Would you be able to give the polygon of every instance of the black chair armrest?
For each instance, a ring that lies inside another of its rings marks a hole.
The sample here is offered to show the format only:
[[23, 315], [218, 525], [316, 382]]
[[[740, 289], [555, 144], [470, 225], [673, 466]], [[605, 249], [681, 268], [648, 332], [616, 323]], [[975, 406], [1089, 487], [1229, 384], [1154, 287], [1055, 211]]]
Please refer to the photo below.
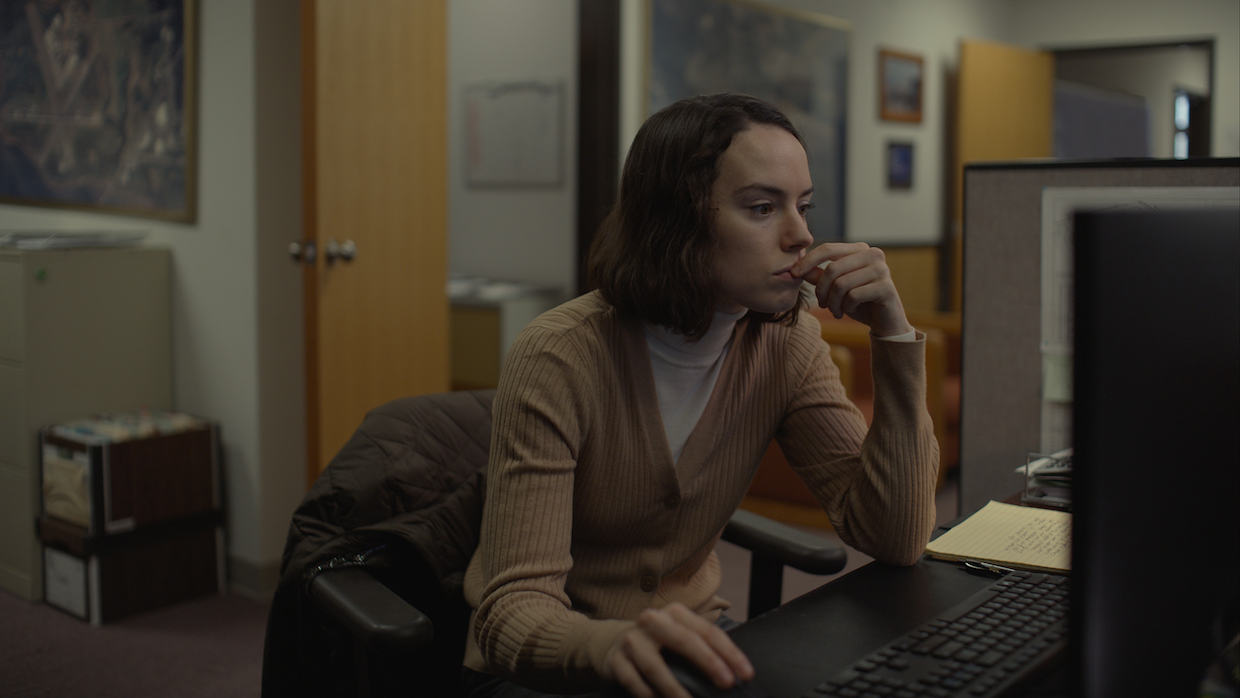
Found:
[[391, 590], [364, 568], [353, 567], [325, 571], [317, 575], [310, 584], [310, 594], [325, 612], [343, 625], [355, 637], [380, 655], [429, 647], [434, 635], [434, 626], [429, 618]]
[[829, 575], [841, 571], [847, 563], [847, 551], [834, 542], [745, 510], [736, 510], [722, 533], [722, 539], [751, 551], [748, 615], [751, 619], [781, 605], [784, 565], [815, 575]]
[[847, 563], [847, 551], [835, 542], [767, 518], [746, 510], [736, 510], [724, 530], [722, 538], [729, 542], [763, 555], [780, 563], [811, 574], [828, 575], [841, 571]]

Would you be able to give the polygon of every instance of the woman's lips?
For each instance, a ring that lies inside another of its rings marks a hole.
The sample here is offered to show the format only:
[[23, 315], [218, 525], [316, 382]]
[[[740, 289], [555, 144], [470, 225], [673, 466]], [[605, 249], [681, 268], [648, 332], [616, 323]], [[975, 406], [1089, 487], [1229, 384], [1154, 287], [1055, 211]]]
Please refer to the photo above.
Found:
[[801, 278], [792, 274], [792, 270], [795, 265], [793, 265], [776, 272], [774, 275], [782, 279], [791, 281]]

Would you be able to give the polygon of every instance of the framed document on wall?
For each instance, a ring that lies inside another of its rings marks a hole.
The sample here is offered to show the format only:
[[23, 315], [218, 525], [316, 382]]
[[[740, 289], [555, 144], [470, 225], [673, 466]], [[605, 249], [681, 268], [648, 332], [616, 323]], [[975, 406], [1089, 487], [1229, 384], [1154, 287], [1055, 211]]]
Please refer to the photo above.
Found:
[[482, 83], [468, 86], [465, 90], [466, 139], [465, 167], [467, 184], [472, 187], [555, 187], [563, 184], [564, 102], [564, 85], [558, 81]]

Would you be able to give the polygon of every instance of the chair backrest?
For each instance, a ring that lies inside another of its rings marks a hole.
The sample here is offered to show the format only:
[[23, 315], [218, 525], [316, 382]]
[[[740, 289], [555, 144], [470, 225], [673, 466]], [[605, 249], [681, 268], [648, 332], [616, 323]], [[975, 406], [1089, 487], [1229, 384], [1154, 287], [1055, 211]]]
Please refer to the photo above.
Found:
[[398, 399], [375, 408], [324, 470], [294, 514], [282, 566], [282, 578], [301, 574], [308, 567], [341, 555], [359, 553], [378, 534], [398, 536], [413, 545], [450, 586], [457, 580], [477, 544], [490, 435], [492, 390], [441, 393]]
[[[269, 617], [264, 658], [263, 695], [319, 695], [340, 687], [341, 663], [338, 659], [340, 639], [306, 596], [306, 581], [319, 570], [334, 564], [362, 564], [417, 607], [425, 600], [427, 616], [442, 615], [448, 622], [436, 623], [436, 654], [457, 655], [463, 650], [466, 607], [460, 594], [463, 573], [478, 542], [490, 436], [492, 389], [400, 398], [375, 408], [323, 471], [294, 513], [282, 561], [281, 580]], [[438, 658], [431, 663], [453, 668], [452, 659]]]

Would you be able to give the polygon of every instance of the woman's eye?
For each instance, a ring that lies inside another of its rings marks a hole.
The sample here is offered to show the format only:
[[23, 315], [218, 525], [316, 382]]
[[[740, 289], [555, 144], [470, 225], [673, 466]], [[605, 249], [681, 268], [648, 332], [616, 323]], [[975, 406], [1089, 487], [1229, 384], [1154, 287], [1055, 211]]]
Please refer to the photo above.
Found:
[[768, 203], [754, 205], [752, 209], [756, 214], [764, 216], [769, 215], [774, 212], [774, 206]]
[[809, 211], [815, 208], [815, 204], [811, 203], [806, 203], [798, 206], [800, 214], [804, 217], [810, 212]]

